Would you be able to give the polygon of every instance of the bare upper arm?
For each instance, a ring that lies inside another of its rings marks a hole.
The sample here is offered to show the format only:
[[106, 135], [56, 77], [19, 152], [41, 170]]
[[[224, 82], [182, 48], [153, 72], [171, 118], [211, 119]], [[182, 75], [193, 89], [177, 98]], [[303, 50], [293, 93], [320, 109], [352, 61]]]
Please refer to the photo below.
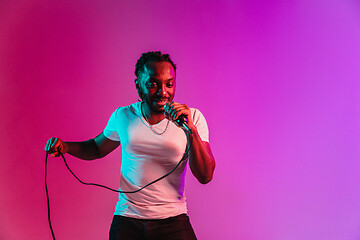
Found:
[[94, 140], [96, 144], [101, 158], [105, 156], [117, 148], [120, 144], [120, 142], [111, 140], [105, 137], [105, 136], [102, 131], [99, 135], [94, 138]]
[[209, 142], [203, 141], [202, 141], [207, 151], [210, 156], [210, 157], [214, 158], [211, 150]]
[[203, 145], [204, 144], [207, 151], [209, 155], [212, 160], [212, 162], [213, 166], [212, 171], [214, 171], [216, 163], [215, 164], [215, 159], [212, 153], [209, 142], [203, 141]]

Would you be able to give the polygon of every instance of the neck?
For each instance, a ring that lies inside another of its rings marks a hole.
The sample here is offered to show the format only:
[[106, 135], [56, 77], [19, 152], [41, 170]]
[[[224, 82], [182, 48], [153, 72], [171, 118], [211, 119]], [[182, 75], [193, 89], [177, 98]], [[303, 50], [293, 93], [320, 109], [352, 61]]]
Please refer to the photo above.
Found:
[[142, 102], [141, 105], [141, 110], [144, 117], [148, 122], [151, 125], [156, 124], [163, 120], [165, 118], [164, 113], [164, 111], [160, 111], [158, 112], [154, 111], [144, 102]]

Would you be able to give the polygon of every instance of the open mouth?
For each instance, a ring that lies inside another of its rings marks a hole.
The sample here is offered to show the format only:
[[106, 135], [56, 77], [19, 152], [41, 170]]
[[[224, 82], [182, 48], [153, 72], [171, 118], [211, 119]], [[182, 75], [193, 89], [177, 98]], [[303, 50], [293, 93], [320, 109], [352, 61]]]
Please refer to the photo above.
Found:
[[164, 106], [168, 101], [168, 99], [156, 99], [154, 102], [159, 106]]

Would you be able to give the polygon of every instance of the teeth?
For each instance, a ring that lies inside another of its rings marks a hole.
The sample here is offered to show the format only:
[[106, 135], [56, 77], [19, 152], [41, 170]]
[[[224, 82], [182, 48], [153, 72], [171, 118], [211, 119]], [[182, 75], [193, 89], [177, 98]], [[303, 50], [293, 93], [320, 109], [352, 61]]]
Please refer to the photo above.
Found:
[[156, 103], [160, 105], [164, 105], [169, 101], [165, 100], [155, 100]]

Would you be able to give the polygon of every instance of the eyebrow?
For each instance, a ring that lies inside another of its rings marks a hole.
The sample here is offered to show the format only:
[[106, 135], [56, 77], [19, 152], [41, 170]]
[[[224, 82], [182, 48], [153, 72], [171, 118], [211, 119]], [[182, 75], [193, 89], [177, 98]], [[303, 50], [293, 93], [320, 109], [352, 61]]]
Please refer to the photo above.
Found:
[[[159, 79], [152, 77], [148, 78], [151, 80], [160, 81]], [[166, 80], [164, 81], [173, 81], [174, 79], [175, 78], [171, 78]]]

